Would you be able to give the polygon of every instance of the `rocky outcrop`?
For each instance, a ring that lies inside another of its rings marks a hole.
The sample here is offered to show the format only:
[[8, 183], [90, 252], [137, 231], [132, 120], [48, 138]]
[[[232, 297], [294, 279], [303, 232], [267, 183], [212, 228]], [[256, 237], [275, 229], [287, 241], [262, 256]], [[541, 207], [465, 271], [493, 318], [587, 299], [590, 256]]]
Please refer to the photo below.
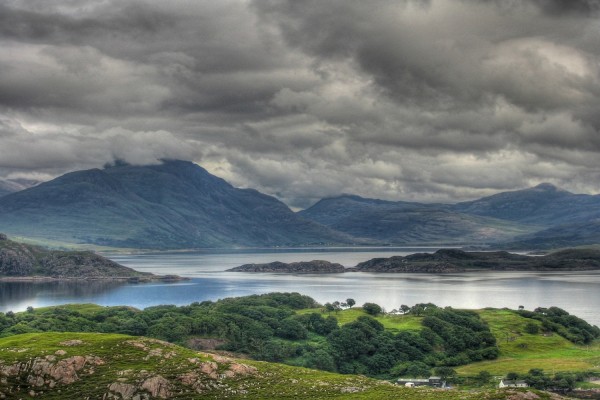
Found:
[[340, 264], [319, 260], [312, 260], [314, 261], [302, 262], [295, 262], [291, 263], [275, 262], [263, 264], [247, 264], [227, 270], [234, 272], [284, 273], [309, 274], [318, 274], [341, 273], [345, 272], [345, 267]]
[[27, 362], [19, 362], [7, 365], [0, 362], [0, 377], [9, 378], [14, 378], [19, 377], [24, 378], [27, 383], [33, 387], [42, 387], [46, 386], [52, 388], [58, 384], [70, 384], [79, 380], [81, 375], [86, 375], [93, 374], [95, 366], [103, 365], [104, 361], [100, 358], [95, 356], [73, 356], [58, 360], [56, 355], [48, 355], [44, 357], [37, 357]]

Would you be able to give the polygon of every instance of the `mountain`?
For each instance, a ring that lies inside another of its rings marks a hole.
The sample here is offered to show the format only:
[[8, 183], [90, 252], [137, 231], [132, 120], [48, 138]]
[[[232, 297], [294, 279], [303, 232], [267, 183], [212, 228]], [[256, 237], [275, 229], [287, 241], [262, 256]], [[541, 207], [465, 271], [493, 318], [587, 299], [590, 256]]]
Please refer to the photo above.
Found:
[[600, 217], [600, 195], [575, 194], [558, 188], [550, 184], [545, 183], [528, 189], [500, 193], [472, 201], [459, 203], [451, 207], [452, 210], [464, 213], [526, 223], [548, 226], [587, 220]]
[[417, 244], [434, 243], [438, 244], [481, 243], [495, 242], [509, 239], [515, 236], [531, 232], [534, 229], [527, 225], [512, 221], [506, 221], [488, 217], [453, 211], [452, 206], [441, 204], [424, 204], [408, 202], [395, 202], [364, 198], [350, 195], [345, 195], [337, 197], [324, 199], [307, 209], [299, 212], [300, 215], [352, 236], [393, 244]]
[[534, 233], [515, 237], [513, 241], [503, 244], [502, 248], [513, 249], [548, 249], [589, 245], [600, 244], [600, 219], [596, 218], [591, 220], [557, 225]]
[[40, 182], [35, 180], [21, 179], [4, 179], [0, 178], [0, 197], [4, 196], [4, 195], [16, 192], [34, 186]]
[[277, 199], [254, 190], [236, 188], [190, 161], [166, 160], [158, 165], [136, 166], [119, 163], [114, 166], [73, 172], [25, 190], [0, 197], [0, 228], [9, 234], [47, 238], [69, 242], [88, 243], [120, 247], [167, 249], [248, 246], [287, 246], [352, 243], [352, 238], [297, 215]]

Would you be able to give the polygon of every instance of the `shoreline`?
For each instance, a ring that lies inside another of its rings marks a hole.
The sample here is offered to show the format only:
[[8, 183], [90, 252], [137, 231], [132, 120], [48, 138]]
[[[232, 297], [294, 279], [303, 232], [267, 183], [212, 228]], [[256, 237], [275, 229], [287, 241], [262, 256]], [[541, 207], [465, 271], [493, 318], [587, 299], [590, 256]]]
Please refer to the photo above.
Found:
[[141, 277], [61, 277], [39, 276], [28, 276], [24, 277], [14, 276], [16, 277], [8, 276], [0, 277], [0, 282], [46, 282], [69, 281], [119, 281], [131, 283], [162, 282], [176, 282], [189, 280], [192, 278], [177, 276], [175, 275], [171, 276], [167, 276]]

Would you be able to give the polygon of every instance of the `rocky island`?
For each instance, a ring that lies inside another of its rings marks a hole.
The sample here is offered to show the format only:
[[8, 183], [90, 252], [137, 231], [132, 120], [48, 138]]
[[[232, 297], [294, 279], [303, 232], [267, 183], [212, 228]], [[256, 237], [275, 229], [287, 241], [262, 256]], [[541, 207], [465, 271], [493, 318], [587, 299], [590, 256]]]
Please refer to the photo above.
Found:
[[340, 264], [321, 260], [312, 260], [314, 261], [285, 263], [281, 262], [276, 262], [261, 264], [247, 264], [227, 270], [233, 272], [285, 273], [306, 274], [318, 274], [341, 273], [346, 271], [345, 267]]
[[87, 279], [92, 280], [124, 280], [136, 282], [161, 280], [166, 281], [175, 281], [185, 279], [175, 275], [169, 275], [161, 276], [139, 271], [126, 267], [90, 251], [64, 251], [48, 250], [39, 246], [35, 246], [9, 240], [5, 234], [0, 234], [0, 280], [6, 281]]
[[510, 253], [505, 251], [475, 252], [468, 252], [457, 249], [442, 249], [432, 253], [418, 253], [406, 256], [394, 256], [386, 258], [376, 258], [359, 263], [355, 267], [347, 268], [341, 265], [324, 261], [316, 261], [289, 263], [276, 262], [265, 264], [248, 264], [233, 268], [227, 271], [240, 272], [301, 273], [333, 273], [356, 272], [395, 273], [456, 273], [470, 271], [580, 271], [600, 269], [600, 251], [591, 249], [570, 249], [558, 251], [542, 256], [534, 256]]

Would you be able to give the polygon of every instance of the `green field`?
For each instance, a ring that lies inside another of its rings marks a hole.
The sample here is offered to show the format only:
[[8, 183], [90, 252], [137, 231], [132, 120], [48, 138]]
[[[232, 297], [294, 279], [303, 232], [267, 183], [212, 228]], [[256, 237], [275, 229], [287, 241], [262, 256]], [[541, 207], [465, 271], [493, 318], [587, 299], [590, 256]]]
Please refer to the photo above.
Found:
[[[379, 315], [374, 317], [378, 321], [388, 330], [395, 332], [406, 330], [420, 330], [422, 317], [418, 317], [411, 315]], [[336, 318], [340, 325], [344, 325], [355, 320], [361, 316], [368, 316], [368, 314], [359, 307], [352, 308], [328, 314]], [[322, 313], [322, 308], [313, 308], [296, 311], [299, 314]]]
[[[485, 309], [477, 311], [489, 326], [497, 341], [501, 356], [496, 360], [473, 363], [455, 368], [460, 375], [467, 376], [475, 375], [481, 371], [487, 371], [496, 376], [503, 376], [510, 372], [525, 373], [534, 368], [540, 368], [549, 373], [567, 371], [573, 372], [593, 370], [600, 372], [600, 341], [587, 345], [576, 345], [554, 333], [549, 335], [537, 334], [533, 335], [525, 332], [525, 325], [529, 322], [540, 323], [520, 316], [512, 310], [504, 309]], [[393, 332], [404, 330], [420, 330], [422, 317], [417, 317], [409, 314], [393, 316], [375, 316], [377, 320], [383, 324], [385, 328]], [[360, 307], [330, 313], [338, 320], [341, 326], [355, 320], [360, 316], [367, 315]], [[300, 310], [298, 313], [322, 312], [320, 308]]]
[[[150, 389], [144, 388], [144, 383], [153, 379], [164, 379], [161, 384], [170, 394], [166, 398], [189, 399], [255, 399], [262, 398], [285, 399], [387, 399], [394, 398], [411, 400], [430, 399], [466, 400], [511, 398], [517, 391], [490, 390], [465, 392], [456, 390], [414, 389], [406, 388], [360, 376], [343, 375], [270, 363], [228, 358], [197, 352], [157, 340], [112, 334], [80, 333], [40, 333], [19, 335], [0, 339], [0, 369], [18, 365], [20, 369], [18, 374], [7, 372], [8, 380], [0, 384], [0, 397], [10, 399], [28, 399], [36, 397], [48, 399], [83, 398], [100, 398], [111, 390], [114, 395], [115, 385], [127, 385], [138, 394], [148, 393]], [[90, 358], [86, 365], [79, 370], [73, 382], [61, 382], [56, 376], [40, 375], [32, 365], [42, 362], [59, 363], [79, 356]], [[233, 371], [233, 365], [254, 367], [250, 373], [227, 375], [227, 371]], [[40, 385], [32, 384], [38, 375], [47, 380]], [[183, 378], [192, 374], [195, 380], [192, 384]], [[52, 388], [47, 385], [52, 379], [60, 381]], [[551, 398], [548, 394], [536, 392], [543, 399]], [[213, 372], [202, 370], [208, 366], [212, 368]]]
[[600, 345], [598, 341], [586, 346], [576, 345], [556, 334], [552, 334], [548, 336], [541, 334], [530, 335], [524, 331], [525, 325], [533, 320], [524, 318], [510, 310], [487, 309], [479, 311], [482, 319], [488, 323], [492, 332], [496, 336], [500, 350], [500, 357], [495, 360], [475, 363], [457, 368], [458, 372], [463, 375], [473, 375], [485, 370], [495, 375], [503, 375], [509, 372], [525, 373], [533, 368], [540, 368], [547, 372], [600, 370]]

